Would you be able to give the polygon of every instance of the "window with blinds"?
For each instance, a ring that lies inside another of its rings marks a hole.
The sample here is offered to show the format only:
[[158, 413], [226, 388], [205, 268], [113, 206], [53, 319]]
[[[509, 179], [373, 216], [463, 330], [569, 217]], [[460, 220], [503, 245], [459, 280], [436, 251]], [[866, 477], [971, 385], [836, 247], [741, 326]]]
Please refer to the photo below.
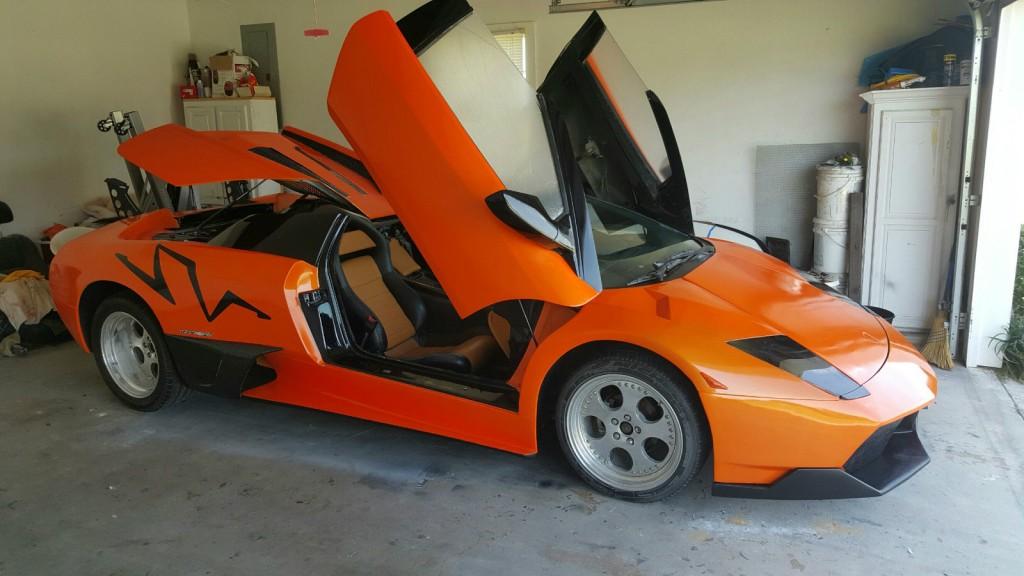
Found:
[[512, 28], [514, 29], [492, 30], [492, 34], [497, 42], [508, 55], [523, 76], [527, 79], [527, 31], [523, 28]]

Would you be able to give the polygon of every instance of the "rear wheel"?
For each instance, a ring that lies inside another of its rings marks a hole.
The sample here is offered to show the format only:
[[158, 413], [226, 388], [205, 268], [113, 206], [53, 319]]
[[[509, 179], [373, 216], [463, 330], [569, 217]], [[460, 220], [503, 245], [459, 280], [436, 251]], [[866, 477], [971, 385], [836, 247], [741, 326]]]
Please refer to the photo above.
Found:
[[108, 387], [123, 403], [137, 410], [154, 411], [168, 403], [183, 399], [189, 390], [183, 386], [174, 367], [160, 328], [149, 310], [134, 299], [121, 295], [108, 298], [99, 305], [93, 318], [91, 342], [94, 357]]
[[686, 485], [698, 472], [706, 459], [708, 444], [707, 425], [694, 391], [665, 365], [640, 353], [622, 352], [585, 364], [574, 373], [560, 395], [557, 411], [559, 440], [569, 463], [584, 480], [603, 493], [632, 501], [655, 501], [671, 495]]

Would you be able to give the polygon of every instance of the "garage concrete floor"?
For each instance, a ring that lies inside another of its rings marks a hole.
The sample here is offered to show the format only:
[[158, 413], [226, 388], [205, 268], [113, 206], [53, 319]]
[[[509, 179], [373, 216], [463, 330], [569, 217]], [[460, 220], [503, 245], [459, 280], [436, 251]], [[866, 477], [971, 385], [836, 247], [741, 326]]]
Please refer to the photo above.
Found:
[[850, 501], [779, 502], [710, 498], [708, 469], [680, 495], [664, 503], [633, 505], [595, 495], [572, 476], [551, 447], [535, 458], [525, 458], [441, 438], [287, 406], [196, 396], [184, 404], [150, 415], [123, 408], [105, 388], [89, 356], [66, 344], [23, 359], [0, 359], [0, 575], [47, 574], [609, 574], [613, 575], [712, 574], [1024, 574], [1024, 419], [1006, 389], [1024, 385], [1000, 382], [988, 372], [959, 370], [941, 375], [940, 402], [921, 416], [922, 436], [933, 460], [920, 474], [884, 498]]

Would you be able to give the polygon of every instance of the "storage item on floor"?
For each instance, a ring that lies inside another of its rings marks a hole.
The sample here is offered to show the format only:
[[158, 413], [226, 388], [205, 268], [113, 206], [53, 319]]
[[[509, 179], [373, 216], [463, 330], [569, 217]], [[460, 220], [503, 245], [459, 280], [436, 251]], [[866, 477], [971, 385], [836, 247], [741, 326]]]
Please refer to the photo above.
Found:
[[841, 286], [845, 292], [847, 285], [848, 270], [849, 222], [849, 196], [859, 191], [864, 179], [862, 166], [820, 165], [817, 168], [817, 209], [812, 228], [814, 236], [813, 271], [831, 276], [836, 286]]
[[8, 276], [16, 277], [8, 281], [6, 277], [0, 283], [0, 309], [15, 329], [19, 329], [23, 323], [36, 324], [54, 308], [47, 281], [41, 275], [34, 271], [30, 271], [29, 275], [16, 273]]
[[[34, 270], [45, 275], [47, 268], [40, 253], [39, 248], [30, 238], [17, 234], [0, 236], [0, 275], [21, 269]], [[7, 224], [14, 220], [13, 212], [7, 203], [0, 201], [0, 224]]]
[[861, 144], [849, 142], [760, 146], [756, 147], [755, 188], [755, 220], [753, 234], [760, 238], [775, 237], [790, 240], [790, 264], [801, 270], [810, 270], [813, 265], [813, 219], [816, 215], [816, 166], [824, 159], [850, 152], [861, 155]]
[[923, 332], [929, 329], [945, 277], [946, 265], [955, 227], [967, 87], [946, 87], [866, 92], [860, 96], [870, 105], [866, 183], [865, 189], [863, 246], [859, 292], [862, 303], [891, 310], [895, 314], [894, 325], [902, 331]]
[[815, 196], [817, 203], [816, 217], [820, 220], [843, 222], [849, 222], [849, 194], [859, 191], [864, 179], [863, 166], [818, 165], [817, 170], [817, 192]]
[[53, 255], [57, 254], [62, 247], [69, 242], [93, 231], [95, 228], [80, 226], [73, 226], [65, 229], [55, 235], [50, 242], [50, 248]]
[[845, 277], [848, 271], [847, 267], [848, 257], [847, 253], [849, 226], [847, 221], [828, 220], [814, 218], [813, 222], [814, 244], [814, 250], [813, 271], [825, 274], [837, 274]]

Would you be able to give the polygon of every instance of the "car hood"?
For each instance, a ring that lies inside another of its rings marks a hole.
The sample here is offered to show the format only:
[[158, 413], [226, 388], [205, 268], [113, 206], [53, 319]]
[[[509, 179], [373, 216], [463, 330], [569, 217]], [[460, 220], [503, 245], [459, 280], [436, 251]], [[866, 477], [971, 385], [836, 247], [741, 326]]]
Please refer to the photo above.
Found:
[[808, 283], [791, 267], [771, 256], [730, 242], [712, 241], [716, 248], [716, 254], [680, 280], [699, 286], [815, 353], [859, 384], [863, 384], [881, 369], [889, 354], [889, 340], [879, 318], [854, 303], [823, 291]]
[[241, 131], [198, 131], [174, 124], [167, 124], [145, 132], [122, 143], [116, 151], [126, 160], [170, 184], [180, 187], [237, 180], [275, 180], [281, 182], [304, 183], [303, 190], [316, 191], [317, 195], [348, 208], [357, 210], [371, 219], [387, 217], [394, 213], [353, 152], [306, 132], [291, 128], [284, 134]]

